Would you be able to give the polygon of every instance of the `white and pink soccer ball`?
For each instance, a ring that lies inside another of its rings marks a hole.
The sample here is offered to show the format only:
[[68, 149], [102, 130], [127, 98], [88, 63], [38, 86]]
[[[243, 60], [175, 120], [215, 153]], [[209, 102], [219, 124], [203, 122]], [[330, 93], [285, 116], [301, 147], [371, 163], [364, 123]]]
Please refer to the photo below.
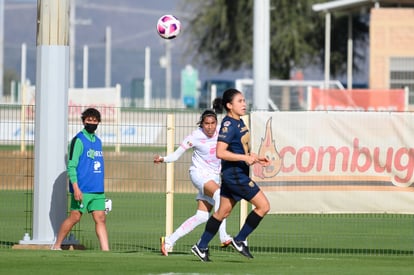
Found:
[[175, 16], [171, 15], [164, 15], [159, 18], [159, 19], [157, 23], [157, 31], [160, 36], [165, 39], [172, 39], [179, 35], [179, 34], [181, 30], [181, 24], [180, 22]]

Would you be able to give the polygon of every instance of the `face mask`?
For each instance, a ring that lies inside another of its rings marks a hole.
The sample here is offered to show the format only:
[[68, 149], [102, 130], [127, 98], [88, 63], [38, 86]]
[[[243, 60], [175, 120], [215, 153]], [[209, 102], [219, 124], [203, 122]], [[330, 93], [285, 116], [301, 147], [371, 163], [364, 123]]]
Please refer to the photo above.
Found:
[[93, 133], [94, 133], [98, 126], [98, 124], [92, 124], [86, 123], [84, 129], [85, 127], [85, 129], [87, 132], [92, 134]]

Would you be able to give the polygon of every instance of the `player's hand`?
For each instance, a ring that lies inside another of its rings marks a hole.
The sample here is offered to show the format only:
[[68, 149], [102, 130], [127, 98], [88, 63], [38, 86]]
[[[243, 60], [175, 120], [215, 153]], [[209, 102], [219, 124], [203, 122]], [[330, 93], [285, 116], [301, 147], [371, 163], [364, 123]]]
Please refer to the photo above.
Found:
[[259, 164], [263, 166], [268, 166], [270, 164], [270, 160], [267, 157], [259, 156], [255, 153], [250, 153], [250, 156], [253, 157], [254, 157], [254, 162], [251, 164], [249, 165], [257, 164], [255, 163]]
[[267, 166], [270, 165], [270, 160], [266, 157], [258, 157], [258, 161], [255, 163], [258, 163], [263, 166]]
[[77, 201], [81, 202], [83, 198], [83, 195], [77, 184], [78, 183], [73, 183], [72, 185], [73, 189], [74, 193], [73, 191], [74, 199]]
[[257, 161], [257, 156], [255, 154], [251, 154], [246, 156], [246, 160], [245, 161], [248, 166], [250, 166], [256, 163]]
[[160, 155], [155, 155], [153, 160], [155, 164], [158, 164], [163, 162], [164, 161], [163, 157], [159, 156]]

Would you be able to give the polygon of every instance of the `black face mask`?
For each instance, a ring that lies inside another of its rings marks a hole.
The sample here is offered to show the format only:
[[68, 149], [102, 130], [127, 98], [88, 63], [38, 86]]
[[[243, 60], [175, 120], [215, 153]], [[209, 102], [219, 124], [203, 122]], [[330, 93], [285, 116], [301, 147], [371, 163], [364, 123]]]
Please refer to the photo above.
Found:
[[93, 134], [96, 130], [98, 126], [98, 124], [92, 124], [86, 123], [84, 129], [85, 127], [85, 130], [89, 133]]

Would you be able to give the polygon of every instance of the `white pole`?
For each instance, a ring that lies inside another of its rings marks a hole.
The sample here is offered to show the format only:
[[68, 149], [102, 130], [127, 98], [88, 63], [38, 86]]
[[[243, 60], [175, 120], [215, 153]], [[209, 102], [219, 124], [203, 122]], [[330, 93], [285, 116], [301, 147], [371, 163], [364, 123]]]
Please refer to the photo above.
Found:
[[20, 144], [20, 148], [21, 152], [25, 152], [26, 150], [26, 141], [25, 143], [26, 138], [25, 134], [26, 126], [26, 103], [27, 105], [26, 98], [26, 76], [27, 52], [27, 48], [25, 43], [24, 42], [21, 46], [21, 72], [20, 87], [21, 109], [21, 126], [20, 137], [21, 139]]
[[[19, 244], [36, 244], [50, 246], [54, 241], [56, 235], [67, 213], [67, 198], [66, 165], [65, 161], [68, 141], [67, 133], [68, 121], [67, 117], [68, 109], [68, 83], [69, 61], [69, 0], [38, 0], [37, 19], [37, 39], [36, 44], [37, 48], [36, 87], [35, 144], [33, 210], [33, 241], [26, 237]], [[54, 130], [51, 136], [51, 129]]]
[[353, 30], [352, 32], [353, 26], [352, 18], [352, 14], [351, 12], [348, 16], [348, 44], [347, 42], [348, 47], [347, 52], [348, 50], [347, 59], [347, 86], [348, 90], [351, 90], [353, 85], [353, 58]]
[[144, 108], [150, 108], [151, 96], [152, 82], [150, 74], [150, 63], [151, 51], [149, 47], [146, 47], [145, 50], [145, 69], [144, 88]]
[[3, 81], [4, 63], [4, 0], [0, 0], [0, 25], [1, 23], [0, 30], [0, 103], [4, 101], [4, 90], [3, 92], [4, 85]]
[[211, 108], [213, 107], [212, 104], [213, 104], [213, 100], [217, 97], [217, 85], [213, 84], [211, 86], [211, 96], [210, 100]]
[[166, 84], [165, 82], [166, 90], [166, 107], [169, 108], [171, 107], [172, 93], [172, 86], [171, 66], [171, 41], [167, 40], [165, 42], [165, 49], [166, 69]]
[[75, 55], [76, 49], [75, 51], [76, 27], [76, 0], [70, 0], [70, 13], [69, 28], [69, 32], [70, 58], [69, 67], [70, 71], [69, 76], [69, 87], [74, 89], [75, 85]]
[[83, 49], [83, 88], [86, 89], [88, 88], [88, 66], [89, 60], [88, 47], [86, 44]]
[[27, 47], [25, 43], [22, 43], [21, 48], [21, 70], [20, 74], [21, 78], [20, 77], [21, 89], [21, 102], [23, 105], [27, 103], [25, 98], [23, 97], [23, 93], [24, 87], [26, 83], [26, 76], [27, 52]]
[[330, 75], [330, 49], [331, 43], [330, 45], [331, 35], [331, 13], [327, 12], [325, 16], [325, 65], [324, 63], [325, 69], [325, 89], [329, 89]]
[[107, 26], [106, 29], [106, 50], [105, 57], [106, 55], [105, 62], [105, 87], [110, 87], [111, 85], [111, 27]]
[[268, 110], [269, 86], [269, 78], [270, 62], [269, 64], [270, 48], [270, 0], [262, 0], [260, 1], [254, 1], [254, 24], [253, 67], [254, 88], [253, 91], [253, 108], [257, 110]]

